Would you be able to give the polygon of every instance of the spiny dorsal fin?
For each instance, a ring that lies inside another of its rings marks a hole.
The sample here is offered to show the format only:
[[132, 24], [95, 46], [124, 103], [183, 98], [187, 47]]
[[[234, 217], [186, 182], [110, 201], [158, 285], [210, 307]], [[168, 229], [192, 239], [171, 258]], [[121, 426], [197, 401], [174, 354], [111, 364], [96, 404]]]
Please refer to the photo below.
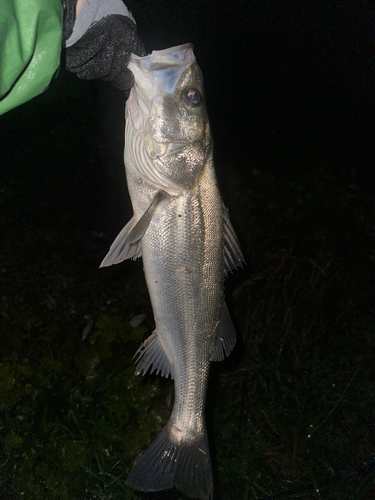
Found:
[[101, 263], [99, 267], [105, 267], [119, 263], [129, 258], [135, 259], [141, 256], [141, 240], [145, 233], [157, 208], [161, 202], [169, 196], [168, 194], [163, 191], [158, 191], [154, 197], [149, 207], [138, 221], [133, 217], [120, 232], [112, 244], [107, 254]]

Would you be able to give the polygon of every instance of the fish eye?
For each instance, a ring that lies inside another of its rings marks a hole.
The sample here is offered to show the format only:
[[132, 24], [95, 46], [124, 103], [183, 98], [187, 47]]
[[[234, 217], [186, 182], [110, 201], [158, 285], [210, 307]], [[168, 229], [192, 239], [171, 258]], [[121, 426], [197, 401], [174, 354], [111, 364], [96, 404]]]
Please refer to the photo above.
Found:
[[194, 108], [199, 107], [202, 103], [202, 97], [200, 93], [197, 89], [193, 88], [186, 88], [182, 93], [182, 97], [184, 101], [189, 107]]

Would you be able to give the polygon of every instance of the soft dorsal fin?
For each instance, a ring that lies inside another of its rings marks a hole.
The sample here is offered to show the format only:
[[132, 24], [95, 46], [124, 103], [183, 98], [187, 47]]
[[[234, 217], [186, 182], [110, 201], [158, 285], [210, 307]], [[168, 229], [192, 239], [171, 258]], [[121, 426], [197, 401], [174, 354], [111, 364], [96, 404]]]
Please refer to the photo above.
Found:
[[167, 377], [170, 375], [173, 380], [173, 378], [169, 360], [160, 342], [156, 329], [141, 345], [133, 357], [139, 356], [136, 360], [137, 365], [135, 375], [142, 373], [144, 375], [152, 365], [151, 374], [156, 370], [156, 374], [160, 373], [161, 376]]
[[229, 311], [224, 300], [220, 312], [220, 318], [219, 323], [217, 328], [215, 345], [210, 360], [213, 361], [222, 361], [227, 355], [227, 358], [233, 349], [236, 342], [236, 335], [233, 323], [229, 315]]
[[101, 263], [99, 267], [105, 267], [119, 263], [129, 258], [135, 259], [141, 256], [141, 240], [145, 233], [157, 208], [161, 202], [169, 196], [165, 191], [158, 191], [154, 197], [150, 205], [141, 218], [137, 220], [133, 217], [124, 227], [120, 232], [112, 244], [107, 254]]
[[222, 208], [223, 208], [224, 232], [224, 273], [226, 278], [228, 272], [232, 272], [234, 270], [238, 267], [243, 267], [243, 263], [246, 263], [242, 253], [239, 242], [230, 220], [228, 212], [226, 208], [223, 203]]

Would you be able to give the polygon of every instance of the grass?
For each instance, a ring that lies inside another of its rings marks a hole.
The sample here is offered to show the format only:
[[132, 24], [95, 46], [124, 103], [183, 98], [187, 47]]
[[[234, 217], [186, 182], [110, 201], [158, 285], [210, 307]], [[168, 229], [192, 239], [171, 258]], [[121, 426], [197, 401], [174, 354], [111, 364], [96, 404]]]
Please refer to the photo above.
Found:
[[[247, 269], [232, 276], [226, 285], [229, 305], [239, 338], [236, 350], [226, 362], [213, 364], [207, 407], [207, 414], [215, 480], [215, 500], [338, 499], [368, 500], [375, 498], [374, 423], [374, 231], [372, 187], [364, 183], [339, 154], [333, 155], [322, 147], [312, 155], [307, 141], [297, 132], [286, 131], [275, 123], [275, 133], [249, 158], [233, 137], [227, 156], [218, 146], [218, 175], [248, 261]], [[141, 340], [153, 329], [152, 313], [140, 263], [129, 262], [113, 269], [96, 269], [117, 229], [108, 219], [107, 195], [112, 181], [103, 174], [121, 146], [122, 137], [112, 138], [115, 152], [108, 151], [92, 107], [81, 104], [86, 123], [58, 110], [63, 119], [49, 117], [50, 104], [42, 99], [7, 118], [9, 148], [0, 152], [4, 173], [1, 189], [3, 239], [1, 310], [2, 356], [0, 367], [0, 486], [3, 499], [110, 500], [180, 498], [176, 492], [142, 495], [127, 488], [124, 482], [135, 460], [159, 432], [169, 416], [173, 395], [170, 381], [151, 376], [135, 377], [132, 357]], [[35, 125], [24, 132], [22, 121], [24, 115]], [[231, 173], [222, 174], [230, 156]], [[86, 98], [96, 99], [95, 87]], [[142, 314], [140, 325], [131, 320]], [[286, 167], [283, 156], [292, 159]]]

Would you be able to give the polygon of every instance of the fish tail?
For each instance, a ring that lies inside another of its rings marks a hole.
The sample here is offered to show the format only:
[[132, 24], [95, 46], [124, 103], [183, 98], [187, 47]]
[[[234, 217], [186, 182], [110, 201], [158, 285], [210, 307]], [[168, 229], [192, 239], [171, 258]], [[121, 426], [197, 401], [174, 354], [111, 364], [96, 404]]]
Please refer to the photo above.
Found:
[[205, 500], [211, 500], [213, 493], [213, 483], [207, 436], [206, 431], [194, 439], [176, 438], [173, 426], [168, 423], [156, 439], [146, 451], [142, 458], [136, 463], [127, 480], [127, 485], [142, 491], [158, 491], [172, 488], [174, 486], [189, 497]]

